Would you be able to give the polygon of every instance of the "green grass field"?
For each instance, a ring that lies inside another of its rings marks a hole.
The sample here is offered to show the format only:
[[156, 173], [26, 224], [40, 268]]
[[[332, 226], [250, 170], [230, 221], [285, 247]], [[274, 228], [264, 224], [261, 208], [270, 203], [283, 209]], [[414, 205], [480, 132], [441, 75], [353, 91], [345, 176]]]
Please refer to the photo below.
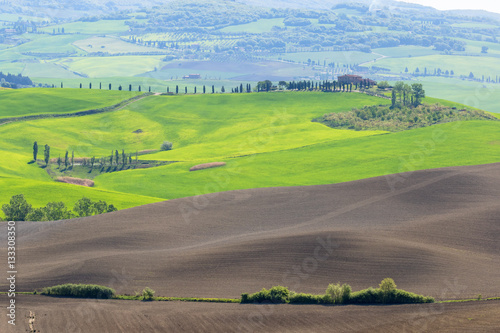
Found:
[[[134, 103], [119, 111], [76, 118], [54, 118], [0, 125], [0, 153], [4, 157], [0, 163], [0, 202], [5, 202], [13, 195], [23, 192], [34, 205], [45, 205], [47, 201], [62, 200], [71, 205], [82, 196], [105, 200], [121, 209], [151, 202], [213, 192], [261, 187], [328, 184], [412, 170], [458, 165], [466, 165], [500, 162], [500, 146], [497, 141], [500, 123], [483, 121], [451, 123], [397, 133], [339, 130], [332, 129], [318, 123], [312, 123], [311, 119], [326, 113], [347, 111], [354, 107], [376, 104], [388, 104], [387, 100], [356, 93], [338, 94], [288, 92], [281, 93], [151, 96]], [[108, 156], [112, 150], [123, 149], [128, 153], [148, 149], [157, 149], [164, 140], [173, 142], [174, 150], [139, 156], [142, 159], [152, 159], [177, 162], [161, 167], [106, 173], [95, 177], [96, 187], [88, 188], [53, 182], [47, 173], [36, 165], [27, 163], [31, 158], [32, 144], [36, 139], [40, 146], [51, 145], [51, 157], [63, 156], [66, 150], [75, 151], [75, 157]], [[227, 163], [225, 167], [188, 172], [193, 165], [220, 160]], [[68, 100], [75, 96], [75, 90], [58, 89], [37, 91], [67, 93]], [[28, 98], [18, 100], [20, 109]], [[50, 105], [51, 98], [38, 102]], [[103, 95], [117, 93], [101, 91]], [[141, 134], [132, 133], [138, 129], [142, 130]], [[26, 91], [33, 94], [38, 90]]]
[[274, 26], [284, 27], [283, 18], [278, 18], [274, 19], [261, 19], [251, 23], [229, 26], [219, 30], [228, 33], [248, 32], [251, 33], [259, 33], [270, 32]]
[[337, 65], [339, 64], [342, 65], [347, 64], [352, 65], [374, 60], [381, 57], [370, 53], [366, 53], [357, 51], [323, 51], [321, 52], [302, 52], [286, 53], [278, 55], [271, 57], [274, 59], [280, 58], [297, 62], [307, 62], [309, 59], [317, 63], [319, 61], [322, 66], [325, 60], [327, 64], [333, 62]]
[[127, 32], [130, 28], [125, 24], [125, 20], [101, 20], [96, 22], [75, 22], [67, 23], [45, 27], [38, 30], [48, 33], [53, 33], [54, 28], [57, 34], [59, 28], [60, 29], [64, 28], [66, 34], [86, 34], [84, 35], [98, 34], [100, 35]]
[[66, 58], [62, 63], [70, 68], [70, 70], [81, 73], [93, 78], [100, 77], [106, 77], [123, 76], [124, 72], [126, 72], [128, 76], [133, 76], [154, 70], [155, 67], [160, 67], [162, 56], [121, 56], [119, 57], [96, 57], [74, 58]]
[[29, 88], [31, 89], [13, 90], [0, 90], [0, 118], [15, 117], [39, 114], [48, 114], [67, 113], [104, 107], [116, 104], [123, 100], [136, 96], [138, 92], [113, 91], [81, 89], [51, 89]]
[[468, 76], [471, 71], [474, 75], [479, 78], [484, 74], [486, 78], [489, 75], [496, 75], [498, 72], [498, 58], [483, 56], [461, 56], [439, 55], [431, 55], [429, 56], [407, 58], [385, 58], [378, 61], [373, 65], [390, 69], [393, 73], [404, 73], [406, 66], [411, 73], [418, 67], [422, 73], [424, 68], [427, 68], [428, 72], [433, 73], [434, 69], [441, 68], [442, 71], [453, 70], [456, 76], [464, 75]]
[[378, 53], [386, 56], [396, 58], [417, 57], [431, 55], [436, 55], [441, 53], [432, 49], [434, 47], [410, 46], [400, 46], [398, 47], [382, 48], [378, 48], [371, 50], [375, 53]]

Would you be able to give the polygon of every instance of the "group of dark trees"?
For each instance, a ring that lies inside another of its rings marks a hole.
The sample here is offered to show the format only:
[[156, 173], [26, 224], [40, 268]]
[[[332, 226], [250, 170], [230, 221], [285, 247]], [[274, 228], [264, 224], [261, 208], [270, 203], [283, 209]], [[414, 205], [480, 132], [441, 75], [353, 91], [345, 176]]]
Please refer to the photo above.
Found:
[[1, 71], [0, 73], [0, 85], [1, 87], [12, 88], [16, 88], [24, 86], [33, 86], [33, 82], [30, 78], [26, 76], [22, 76], [21, 74], [15, 75], [9, 73], [4, 75]]
[[[90, 158], [83, 158], [79, 160], [82, 166], [92, 169], [96, 166], [103, 167], [108, 166], [117, 166], [121, 165], [123, 168], [127, 165], [138, 164], [138, 152], [135, 153], [135, 159], [132, 158], [132, 153], [126, 154], [124, 149], [122, 149], [121, 155], [118, 150], [111, 151], [111, 155], [104, 157], [97, 158], [94, 156]], [[66, 169], [75, 167], [74, 166], [75, 159], [74, 155], [74, 151], [71, 151], [71, 156], [69, 155], [69, 151], [66, 151], [63, 159], [59, 154], [57, 159], [57, 163], [60, 170], [63, 164]], [[45, 144], [44, 151], [44, 160], [46, 167], [50, 160], [50, 146]], [[38, 156], [39, 148], [37, 141], [35, 141], [33, 145], [33, 161], [37, 161]]]
[[423, 88], [422, 84], [416, 83], [412, 84], [411, 86], [402, 82], [397, 82], [394, 86], [392, 90], [391, 103], [391, 108], [396, 108], [407, 107], [411, 106], [416, 107], [420, 105], [424, 97], [425, 99], [425, 91]]
[[49, 202], [46, 206], [38, 208], [33, 208], [32, 205], [27, 202], [23, 194], [12, 196], [9, 203], [2, 206], [2, 210], [5, 215], [7, 221], [51, 221], [74, 218], [75, 217], [83, 217], [116, 211], [117, 210], [112, 204], [108, 205], [104, 200], [92, 201], [91, 199], [84, 197], [78, 200], [75, 204], [72, 211], [67, 208], [64, 202]]

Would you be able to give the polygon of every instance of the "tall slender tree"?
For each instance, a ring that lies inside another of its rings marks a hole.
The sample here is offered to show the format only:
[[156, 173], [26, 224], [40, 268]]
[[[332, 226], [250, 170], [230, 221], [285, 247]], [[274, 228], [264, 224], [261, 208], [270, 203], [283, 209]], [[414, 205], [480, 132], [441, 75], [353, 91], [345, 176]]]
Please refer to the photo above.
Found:
[[69, 154], [68, 156], [69, 152], [67, 150], [65, 153], [65, 157], [64, 162], [66, 170], [67, 169], [69, 164]]
[[71, 162], [71, 166], [73, 169], [74, 165], [74, 151], [72, 151]]
[[38, 145], [36, 140], [33, 145], [33, 158], [36, 163], [38, 151]]
[[50, 159], [50, 146], [46, 144], [44, 148], [44, 158], [46, 165], [47, 166]]

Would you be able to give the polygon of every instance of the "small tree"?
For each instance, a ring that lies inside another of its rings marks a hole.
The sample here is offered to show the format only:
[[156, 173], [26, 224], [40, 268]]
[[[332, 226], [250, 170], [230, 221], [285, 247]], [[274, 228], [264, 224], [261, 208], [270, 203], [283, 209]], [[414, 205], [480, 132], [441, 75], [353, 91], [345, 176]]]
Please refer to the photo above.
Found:
[[125, 164], [126, 166], [127, 158], [124, 150], [122, 148], [122, 165], [124, 168]]
[[142, 295], [142, 300], [145, 301], [152, 301], [154, 298], [155, 291], [151, 289], [148, 287], [147, 287], [143, 290]]
[[115, 150], [115, 162], [118, 167], [119, 159], [119, 155], [118, 150]]
[[38, 145], [36, 140], [33, 145], [33, 158], [36, 163], [38, 151]]
[[71, 160], [71, 166], [73, 169], [74, 165], [74, 151], [72, 151]]
[[164, 141], [161, 146], [160, 150], [165, 151], [171, 150], [173, 146], [173, 144], [172, 143], [168, 141]]
[[89, 198], [83, 197], [75, 203], [73, 210], [74, 210], [78, 217], [84, 217], [93, 215], [94, 210], [94, 206], [93, 202]]
[[58, 167], [60, 170], [62, 162], [60, 155], [59, 156], [57, 160]]
[[90, 161], [91, 167], [91, 169], [93, 169], [95, 162], [95, 156], [93, 156]]
[[23, 194], [19, 194], [11, 197], [9, 204], [4, 204], [2, 207], [2, 211], [4, 212], [7, 221], [25, 221], [27, 216], [33, 208], [25, 199]]
[[65, 153], [65, 157], [64, 162], [66, 170], [67, 169], [69, 164], [69, 155], [68, 157], [69, 152], [67, 150]]

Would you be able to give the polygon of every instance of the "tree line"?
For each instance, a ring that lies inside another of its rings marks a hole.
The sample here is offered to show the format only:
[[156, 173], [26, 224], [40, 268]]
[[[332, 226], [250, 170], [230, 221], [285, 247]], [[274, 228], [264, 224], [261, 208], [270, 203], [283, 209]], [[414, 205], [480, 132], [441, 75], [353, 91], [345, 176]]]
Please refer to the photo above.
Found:
[[[123, 148], [120, 154], [118, 150], [112, 150], [109, 156], [100, 157], [82, 158], [81, 161], [81, 165], [89, 167], [93, 169], [95, 164], [101, 167], [105, 167], [106, 165], [113, 166], [113, 165], [117, 166], [122, 165], [123, 168], [127, 165], [138, 164], [138, 151], [135, 152], [135, 159], [131, 153], [126, 154]], [[60, 154], [56, 162], [60, 169], [63, 164], [67, 170], [69, 167], [73, 168], [75, 159], [74, 156], [74, 151], [71, 151], [71, 156], [69, 155], [69, 151], [66, 151], [63, 159]], [[44, 147], [44, 158], [45, 166], [48, 166], [50, 159], [50, 147], [47, 143]], [[39, 148], [37, 141], [35, 141], [33, 145], [33, 161], [36, 162], [37, 160]]]
[[109, 206], [104, 200], [94, 201], [88, 198], [83, 197], [76, 202], [72, 211], [67, 208], [64, 202], [49, 202], [46, 206], [38, 208], [33, 208], [31, 204], [28, 203], [23, 194], [19, 194], [11, 197], [9, 204], [4, 204], [1, 209], [4, 213], [7, 221], [51, 221], [96, 215], [116, 211], [118, 209], [111, 204]]

